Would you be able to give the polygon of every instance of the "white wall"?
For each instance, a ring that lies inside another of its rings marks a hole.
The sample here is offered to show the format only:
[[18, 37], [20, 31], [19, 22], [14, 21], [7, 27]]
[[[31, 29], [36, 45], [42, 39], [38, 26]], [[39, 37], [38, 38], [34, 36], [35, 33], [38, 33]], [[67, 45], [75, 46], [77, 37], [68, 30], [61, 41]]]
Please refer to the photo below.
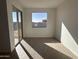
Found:
[[78, 22], [77, 24], [78, 20], [77, 18], [78, 18], [77, 12], [78, 14], [77, 7], [77, 0], [65, 0], [57, 9], [57, 14], [56, 27], [56, 35], [57, 39], [59, 39], [62, 43], [63, 44], [69, 49], [76, 55], [77, 55], [78, 51], [77, 53], [78, 46], [77, 48], [78, 38]]
[[9, 24], [9, 29], [10, 41], [11, 46], [11, 50], [12, 52], [15, 46], [14, 43], [14, 36], [13, 29], [13, 25], [12, 21], [13, 23], [12, 16], [12, 12], [13, 6], [14, 6], [20, 10], [22, 11], [22, 7], [18, 1], [16, 0], [7, 0], [7, 7], [8, 19], [8, 24], [9, 22], [8, 26]]
[[[31, 8], [27, 8], [23, 10], [25, 12], [23, 13], [24, 15], [23, 28], [23, 36], [26, 37], [54, 37], [55, 35], [55, 27], [56, 13], [56, 9], [50, 9], [52, 8], [47, 9], [39, 8], [41, 9]], [[45, 28], [32, 28], [32, 12], [47, 12], [48, 14], [47, 27]]]
[[[40, 8], [42, 9], [29, 8], [23, 9], [23, 16], [24, 14], [23, 18], [24, 16], [23, 25], [23, 36], [26, 37], [55, 37], [55, 32], [56, 34], [56, 38], [60, 40], [62, 43], [63, 44], [75, 54], [77, 55], [77, 40], [78, 42], [77, 34], [78, 30], [77, 32], [77, 0], [65, 0], [64, 3], [63, 3], [57, 8], [57, 12], [56, 11], [56, 9], [50, 9], [52, 8], [48, 9], [44, 9]], [[48, 21], [47, 28], [32, 28], [32, 12], [48, 12]], [[12, 10], [12, 5], [13, 5], [19, 9], [22, 10], [22, 8], [18, 1], [16, 0], [7, 0], [7, 4], [8, 18], [9, 24], [10, 38], [11, 48], [11, 52], [14, 48], [14, 44], [13, 29], [12, 18], [11, 14]], [[57, 14], [57, 18], [56, 16], [56, 12]], [[56, 29], [54, 28], [56, 27]], [[56, 23], [56, 26], [55, 25]]]

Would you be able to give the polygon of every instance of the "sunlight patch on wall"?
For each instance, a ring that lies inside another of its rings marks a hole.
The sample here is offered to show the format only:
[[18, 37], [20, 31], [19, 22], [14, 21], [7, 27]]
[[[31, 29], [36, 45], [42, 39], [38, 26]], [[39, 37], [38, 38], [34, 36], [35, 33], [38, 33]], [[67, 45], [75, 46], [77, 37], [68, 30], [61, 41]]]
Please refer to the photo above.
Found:
[[75, 54], [77, 55], [78, 51], [77, 52], [77, 48], [78, 50], [77, 45], [74, 38], [72, 36], [62, 21], [61, 33], [61, 41], [63, 45], [64, 43], [64, 47], [65, 46]]

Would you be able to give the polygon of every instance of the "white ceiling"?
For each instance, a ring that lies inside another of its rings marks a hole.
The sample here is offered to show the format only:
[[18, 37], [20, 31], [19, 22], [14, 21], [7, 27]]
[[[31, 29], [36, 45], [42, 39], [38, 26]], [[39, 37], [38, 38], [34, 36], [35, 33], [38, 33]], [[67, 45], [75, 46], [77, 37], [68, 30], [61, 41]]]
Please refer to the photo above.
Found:
[[63, 2], [65, 0], [17, 0], [20, 1], [21, 4], [26, 8], [55, 8]]

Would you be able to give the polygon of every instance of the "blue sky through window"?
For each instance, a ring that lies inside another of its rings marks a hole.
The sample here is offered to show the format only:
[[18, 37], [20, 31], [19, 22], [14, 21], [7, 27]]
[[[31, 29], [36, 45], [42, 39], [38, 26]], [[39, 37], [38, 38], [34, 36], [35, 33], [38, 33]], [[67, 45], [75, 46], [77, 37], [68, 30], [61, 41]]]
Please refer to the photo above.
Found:
[[17, 13], [16, 12], [12, 12], [12, 14], [13, 22], [17, 22]]
[[[12, 14], [13, 22], [17, 22], [17, 12], [12, 12]], [[18, 12], [18, 17], [20, 23], [21, 21], [21, 16], [20, 12]]]
[[47, 13], [32, 13], [32, 22], [42, 22], [42, 20], [47, 20]]

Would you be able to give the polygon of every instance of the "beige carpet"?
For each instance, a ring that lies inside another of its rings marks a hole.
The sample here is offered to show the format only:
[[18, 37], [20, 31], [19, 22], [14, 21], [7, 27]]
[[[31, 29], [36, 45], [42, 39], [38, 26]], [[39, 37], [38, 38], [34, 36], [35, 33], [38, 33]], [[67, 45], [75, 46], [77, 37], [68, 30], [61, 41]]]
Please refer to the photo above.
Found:
[[[35, 56], [37, 56], [37, 54], [35, 53], [35, 50], [39, 54], [38, 56], [39, 56], [39, 57], [37, 57], [37, 59], [77, 59], [77, 57], [72, 52], [62, 45], [64, 45], [59, 42], [57, 40], [54, 39], [25, 39], [24, 41], [26, 41], [26, 44], [24, 44], [25, 49], [28, 50], [28, 53], [31, 53], [32, 55], [31, 56], [34, 57], [33, 59], [36, 59], [36, 57]], [[27, 47], [27, 44], [28, 44], [28, 47]], [[31, 47], [29, 47], [30, 45]], [[33, 53], [32, 51], [34, 51]], [[22, 42], [23, 45], [23, 42]], [[28, 49], [28, 48], [30, 48]], [[26, 46], [26, 47], [25, 46]], [[32, 51], [31, 51], [32, 50]], [[40, 56], [39, 55], [40, 55]], [[40, 57], [41, 56], [41, 57]]]
[[56, 40], [54, 39], [35, 39], [31, 38], [33, 39], [25, 39], [21, 41], [21, 44], [18, 44], [12, 54], [10, 58], [0, 58], [1, 59], [78, 59], [72, 52], [65, 47], [62, 45], [64, 44], [62, 44]]

